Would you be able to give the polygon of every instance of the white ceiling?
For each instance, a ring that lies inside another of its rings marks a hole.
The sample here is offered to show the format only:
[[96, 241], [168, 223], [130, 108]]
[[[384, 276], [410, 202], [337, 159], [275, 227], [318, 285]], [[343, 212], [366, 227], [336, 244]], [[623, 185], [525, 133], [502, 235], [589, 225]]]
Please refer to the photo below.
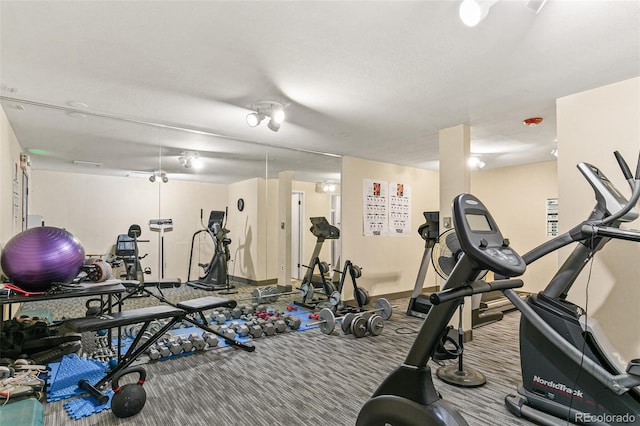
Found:
[[[165, 170], [173, 177], [225, 183], [265, 172], [264, 157], [269, 155], [268, 173], [294, 168], [300, 178], [317, 179], [326, 171], [336, 179], [340, 164], [336, 158], [305, 154], [305, 150], [356, 157], [437, 170], [438, 130], [468, 122], [471, 127], [471, 153], [481, 154], [488, 168], [551, 160], [556, 136], [555, 99], [640, 75], [640, 1], [548, 1], [537, 15], [524, 0], [500, 0], [492, 6], [486, 19], [474, 28], [465, 27], [458, 18], [459, 1], [208, 1], [195, 2], [0, 1], [0, 76], [2, 105], [24, 149], [38, 150], [31, 154], [33, 168], [125, 175], [132, 170]], [[277, 134], [266, 128], [266, 123], [250, 129], [244, 119], [255, 103], [268, 98], [286, 104], [287, 119]], [[206, 169], [198, 172], [181, 168], [176, 158], [185, 150], [198, 151], [206, 160]], [[526, 129], [521, 120], [537, 116], [545, 118], [542, 125]], [[73, 166], [73, 160], [99, 162], [101, 167]], [[86, 118], [74, 117], [73, 110], [84, 111]], [[88, 104], [87, 108], [72, 106], [73, 101]], [[295, 148], [295, 153], [275, 147]]]

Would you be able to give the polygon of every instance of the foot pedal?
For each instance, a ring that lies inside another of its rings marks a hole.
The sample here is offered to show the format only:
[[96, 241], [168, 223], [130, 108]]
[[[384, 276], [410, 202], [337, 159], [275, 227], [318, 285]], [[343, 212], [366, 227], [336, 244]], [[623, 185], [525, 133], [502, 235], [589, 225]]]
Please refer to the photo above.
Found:
[[635, 359], [630, 361], [626, 369], [626, 372], [631, 375], [638, 376], [640, 376], [640, 359]]

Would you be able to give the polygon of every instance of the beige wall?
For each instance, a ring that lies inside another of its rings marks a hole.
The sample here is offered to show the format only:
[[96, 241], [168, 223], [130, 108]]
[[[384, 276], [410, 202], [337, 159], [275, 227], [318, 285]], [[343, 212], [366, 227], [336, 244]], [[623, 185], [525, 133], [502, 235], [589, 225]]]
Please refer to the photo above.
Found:
[[13, 186], [14, 178], [18, 183], [18, 188], [21, 195], [22, 193], [22, 171], [18, 166], [22, 149], [14, 133], [2, 108], [0, 108], [0, 199], [3, 201], [0, 204], [0, 251], [3, 244], [7, 242], [13, 235], [22, 230], [22, 200], [20, 196], [18, 211], [18, 222], [14, 224], [13, 211]]
[[[515, 167], [476, 171], [471, 174], [471, 192], [483, 201], [492, 214], [504, 236], [509, 239], [513, 248], [521, 254], [525, 253], [553, 237], [546, 237], [546, 198], [557, 198], [557, 161], [551, 161]], [[537, 292], [543, 289], [556, 271], [558, 262], [557, 253], [552, 253], [529, 266], [522, 277], [524, 284], [523, 291]]]
[[[160, 276], [159, 253], [159, 232], [149, 230], [149, 219], [160, 218], [172, 218], [174, 225], [173, 231], [165, 232], [165, 277], [186, 279], [192, 234], [201, 228], [199, 210], [203, 210], [205, 225], [211, 210], [224, 210], [227, 203], [227, 186], [171, 180], [167, 183], [156, 182], [152, 183], [145, 179], [115, 177], [46, 171], [33, 171], [30, 213], [44, 215], [45, 225], [65, 228], [79, 238], [88, 254], [106, 254], [115, 243], [118, 234], [126, 234], [130, 224], [139, 224], [142, 229], [141, 239], [150, 241], [139, 243], [140, 253], [149, 255], [141, 261], [144, 267], [151, 267], [152, 275], [144, 277], [152, 281]], [[201, 271], [192, 269], [192, 278]]]
[[[424, 249], [424, 242], [415, 230], [424, 222], [423, 211], [438, 211], [439, 178], [437, 172], [347, 157], [342, 158], [342, 251], [344, 260], [350, 260], [362, 268], [362, 275], [357, 284], [368, 290], [371, 296], [407, 291], [413, 289]], [[403, 182], [411, 187], [411, 233], [407, 236], [394, 237], [390, 236], [363, 236], [363, 179], [376, 179]], [[426, 282], [427, 287], [435, 284], [435, 274], [430, 267]]]
[[[0, 106], [0, 200], [3, 200], [0, 204], [0, 256], [1, 254], [3, 245], [14, 235], [22, 229], [22, 197], [20, 197], [18, 207], [18, 222], [14, 221], [13, 206], [13, 182], [17, 177], [18, 185], [18, 189], [21, 195], [24, 189], [22, 186], [22, 171], [18, 166], [22, 149], [8, 121], [3, 109]], [[4, 320], [10, 309], [9, 305], [4, 305], [0, 320]], [[16, 307], [11, 307], [13, 312], [17, 311]], [[3, 274], [0, 266], [0, 276]], [[29, 174], [29, 169], [25, 172]]]
[[[258, 214], [259, 210], [259, 192], [263, 179], [255, 178], [229, 185], [230, 212], [227, 227], [231, 231], [229, 235], [232, 241], [230, 246], [231, 258], [229, 265], [229, 272], [232, 276], [255, 280], [259, 280], [259, 269], [260, 265], [258, 260], [259, 250]], [[237, 208], [237, 201], [240, 197], [245, 201], [244, 211], [239, 212]]]
[[[616, 149], [624, 155], [631, 168], [635, 169], [640, 143], [640, 77], [558, 99], [557, 103], [559, 163], [558, 172], [560, 209], [559, 216], [561, 232], [567, 230], [586, 218], [595, 204], [593, 191], [574, 166], [581, 161], [589, 162], [601, 169], [623, 194], [629, 194], [629, 187], [624, 181], [612, 153]], [[618, 241], [612, 241], [595, 257], [588, 293], [588, 312], [600, 321], [609, 338], [627, 359], [636, 358], [640, 352], [640, 337], [637, 332], [640, 321], [640, 311], [637, 307], [640, 299], [640, 287], [638, 278], [640, 274], [640, 244]], [[587, 291], [586, 286], [588, 271], [584, 270], [568, 297], [584, 307]], [[640, 220], [624, 226], [639, 229]], [[562, 250], [560, 257], [564, 259], [570, 251]]]

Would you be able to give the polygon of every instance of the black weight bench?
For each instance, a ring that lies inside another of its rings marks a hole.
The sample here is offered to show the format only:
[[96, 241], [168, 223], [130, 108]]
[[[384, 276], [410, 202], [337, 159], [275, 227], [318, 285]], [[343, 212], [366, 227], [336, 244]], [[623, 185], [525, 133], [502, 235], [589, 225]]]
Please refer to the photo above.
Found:
[[[122, 327], [126, 325], [144, 323], [125, 354], [120, 356], [116, 367], [109, 370], [105, 376], [93, 386], [85, 382], [83, 389], [88, 390], [93, 395], [102, 393], [98, 391], [117, 374], [128, 367], [144, 352], [177, 323], [184, 320], [202, 329], [221, 337], [232, 346], [251, 352], [256, 348], [234, 340], [214, 330], [208, 326], [203, 311], [221, 307], [234, 308], [238, 302], [232, 300], [208, 296], [200, 298], [183, 301], [175, 305], [171, 304], [141, 308], [112, 313], [103, 313], [97, 316], [71, 319], [64, 322], [64, 326], [71, 331], [79, 333]], [[140, 343], [142, 337], [153, 320], [166, 319], [170, 320], [154, 334], [141, 344]], [[199, 314], [202, 324], [189, 315]]]

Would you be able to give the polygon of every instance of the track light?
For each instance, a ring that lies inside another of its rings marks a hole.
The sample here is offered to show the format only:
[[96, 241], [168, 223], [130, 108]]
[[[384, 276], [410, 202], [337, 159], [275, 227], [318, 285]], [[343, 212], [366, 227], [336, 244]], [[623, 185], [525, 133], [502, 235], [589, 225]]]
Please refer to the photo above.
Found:
[[247, 115], [246, 118], [247, 123], [250, 127], [254, 127], [258, 126], [265, 116], [256, 112]]
[[149, 181], [151, 182], [155, 182], [157, 178], [160, 178], [163, 183], [167, 183], [169, 180], [165, 171], [154, 171], [149, 177]]
[[497, 2], [497, 0], [463, 0], [459, 8], [459, 14], [460, 18], [465, 25], [470, 27], [474, 27], [486, 17], [491, 6]]
[[284, 105], [275, 101], [259, 101], [254, 106], [255, 112], [250, 113], [246, 117], [247, 124], [251, 127], [255, 127], [259, 125], [266, 116], [270, 117], [267, 127], [276, 133], [285, 119]]
[[273, 118], [272, 117], [269, 121], [269, 122], [267, 125], [268, 128], [273, 131], [276, 132], [280, 129], [280, 124]]

